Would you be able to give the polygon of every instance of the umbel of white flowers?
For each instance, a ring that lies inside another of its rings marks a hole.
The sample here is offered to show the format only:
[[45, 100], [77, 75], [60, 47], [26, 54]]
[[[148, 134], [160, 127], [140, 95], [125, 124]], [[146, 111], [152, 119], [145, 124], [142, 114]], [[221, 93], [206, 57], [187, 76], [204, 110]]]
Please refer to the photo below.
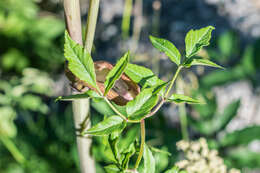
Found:
[[209, 150], [207, 142], [205, 138], [201, 138], [197, 141], [185, 141], [183, 140], [178, 142], [177, 145], [178, 150], [179, 150], [183, 151], [186, 159], [178, 162], [175, 164], [182, 170], [184, 170], [190, 173], [240, 173], [240, 170], [235, 169], [233, 168], [229, 170], [228, 170], [226, 165], [224, 163], [223, 159], [219, 156], [218, 155], [218, 151], [216, 150]]

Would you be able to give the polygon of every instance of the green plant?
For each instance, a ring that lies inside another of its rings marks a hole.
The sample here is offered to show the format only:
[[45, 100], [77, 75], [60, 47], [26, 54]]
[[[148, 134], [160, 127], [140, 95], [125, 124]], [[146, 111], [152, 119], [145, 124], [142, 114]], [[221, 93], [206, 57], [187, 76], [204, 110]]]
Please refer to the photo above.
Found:
[[[130, 53], [128, 52], [122, 57], [112, 69], [100, 71], [96, 66], [99, 64], [94, 63], [88, 51], [71, 39], [66, 31], [65, 38], [64, 54], [67, 61], [69, 70], [86, 85], [91, 89], [83, 93], [69, 96], [60, 97], [56, 100], [72, 100], [86, 98], [91, 98], [96, 102], [105, 103], [113, 110], [114, 115], [110, 116], [104, 116], [105, 119], [86, 131], [83, 128], [80, 132], [82, 136], [86, 135], [107, 136], [105, 139], [111, 150], [109, 156], [112, 163], [105, 168], [107, 172], [134, 172], [138, 171], [151, 173], [155, 172], [155, 161], [151, 151], [151, 147], [145, 144], [145, 120], [153, 116], [161, 107], [164, 103], [172, 102], [177, 104], [184, 103], [196, 104], [201, 103], [200, 101], [181, 94], [170, 94], [176, 79], [182, 68], [188, 68], [194, 65], [202, 65], [223, 68], [207, 59], [194, 57], [200, 50], [203, 46], [208, 46], [211, 37], [211, 33], [214, 27], [209, 26], [198, 30], [192, 30], [188, 32], [185, 39], [186, 49], [186, 56], [183, 58], [178, 50], [170, 41], [150, 36], [150, 39], [154, 47], [168, 56], [172, 62], [178, 66], [177, 70], [170, 81], [165, 82], [156, 77], [151, 70], [141, 66], [129, 63]], [[124, 150], [120, 150], [121, 145], [118, 145], [120, 136], [126, 127], [136, 123], [140, 124], [141, 134], [141, 139], [140, 144], [135, 140], [131, 143]], [[141, 86], [141, 89], [137, 88], [137, 93], [127, 93], [126, 83], [119, 85], [117, 81], [124, 82], [125, 75], [131, 79], [132, 86], [136, 83]], [[113, 91], [124, 98], [127, 102], [111, 101], [111, 96]], [[128, 166], [132, 159], [136, 157], [134, 166]], [[141, 167], [140, 165], [142, 158], [143, 160]], [[100, 75], [103, 77], [101, 81]]]
[[34, 67], [51, 72], [57, 72], [63, 63], [62, 52], [60, 48], [61, 40], [64, 29], [64, 24], [61, 20], [57, 18], [55, 14], [49, 13], [42, 15], [39, 7], [34, 0], [22, 0], [18, 1], [12, 0], [4, 0], [0, 2], [0, 39], [5, 40], [5, 44], [2, 45], [0, 49], [0, 65], [1, 71], [5, 74], [12, 72], [21, 73], [24, 68], [29, 67]]

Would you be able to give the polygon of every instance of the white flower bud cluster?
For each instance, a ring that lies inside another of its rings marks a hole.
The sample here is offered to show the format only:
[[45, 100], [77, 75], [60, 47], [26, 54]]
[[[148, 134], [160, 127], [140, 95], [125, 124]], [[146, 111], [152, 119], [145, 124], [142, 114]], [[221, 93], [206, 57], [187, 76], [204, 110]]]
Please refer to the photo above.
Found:
[[183, 151], [185, 155], [186, 159], [187, 160], [182, 160], [176, 163], [176, 167], [177, 166], [181, 169], [186, 171], [189, 173], [240, 173], [240, 170], [234, 169], [228, 170], [226, 165], [224, 163], [223, 159], [219, 156], [218, 155], [218, 151], [216, 150], [209, 150], [207, 142], [205, 138], [201, 138], [197, 141], [192, 141], [190, 142], [182, 140], [177, 143], [177, 147], [178, 149]]

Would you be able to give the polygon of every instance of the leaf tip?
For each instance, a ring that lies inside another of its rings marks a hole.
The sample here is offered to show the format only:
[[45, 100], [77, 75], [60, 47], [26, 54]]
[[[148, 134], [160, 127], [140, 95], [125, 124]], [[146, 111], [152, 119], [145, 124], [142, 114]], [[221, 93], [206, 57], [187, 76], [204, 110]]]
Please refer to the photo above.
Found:
[[56, 98], [54, 102], [56, 103], [61, 100], [62, 100], [62, 96], [60, 96]]

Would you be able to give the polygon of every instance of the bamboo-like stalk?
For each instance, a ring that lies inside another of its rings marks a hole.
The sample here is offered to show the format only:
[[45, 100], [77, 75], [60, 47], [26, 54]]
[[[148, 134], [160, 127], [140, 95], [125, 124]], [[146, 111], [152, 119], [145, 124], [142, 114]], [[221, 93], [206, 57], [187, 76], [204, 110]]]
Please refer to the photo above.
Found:
[[93, 45], [94, 38], [96, 27], [97, 19], [98, 15], [99, 7], [100, 0], [90, 0], [89, 3], [89, 9], [87, 23], [86, 28], [86, 32], [85, 45], [84, 45], [86, 50], [91, 54], [92, 45]]
[[121, 27], [122, 31], [122, 35], [123, 39], [127, 39], [129, 36], [130, 23], [131, 19], [132, 9], [133, 4], [133, 0], [125, 0], [124, 10], [123, 14], [123, 18]]
[[[135, 54], [137, 50], [140, 37], [141, 29], [142, 31], [143, 21], [143, 0], [135, 0], [134, 9], [134, 13], [133, 30], [133, 34], [131, 40], [132, 38], [131, 50], [132, 54]], [[135, 57], [133, 57], [133, 61], [135, 61]]]
[[[64, 0], [64, 7], [66, 22], [66, 26], [71, 38], [79, 44], [83, 45], [82, 38], [82, 32], [81, 27], [82, 27], [81, 23], [80, 6], [79, 0]], [[77, 133], [77, 143], [78, 151], [80, 162], [80, 168], [82, 173], [95, 173], [95, 164], [93, 159], [92, 159], [90, 154], [91, 140], [90, 138], [84, 138], [80, 137]], [[89, 110], [89, 100], [87, 99], [83, 99], [79, 100], [73, 101], [73, 113], [74, 119], [75, 129], [90, 128], [91, 124], [90, 125]]]

